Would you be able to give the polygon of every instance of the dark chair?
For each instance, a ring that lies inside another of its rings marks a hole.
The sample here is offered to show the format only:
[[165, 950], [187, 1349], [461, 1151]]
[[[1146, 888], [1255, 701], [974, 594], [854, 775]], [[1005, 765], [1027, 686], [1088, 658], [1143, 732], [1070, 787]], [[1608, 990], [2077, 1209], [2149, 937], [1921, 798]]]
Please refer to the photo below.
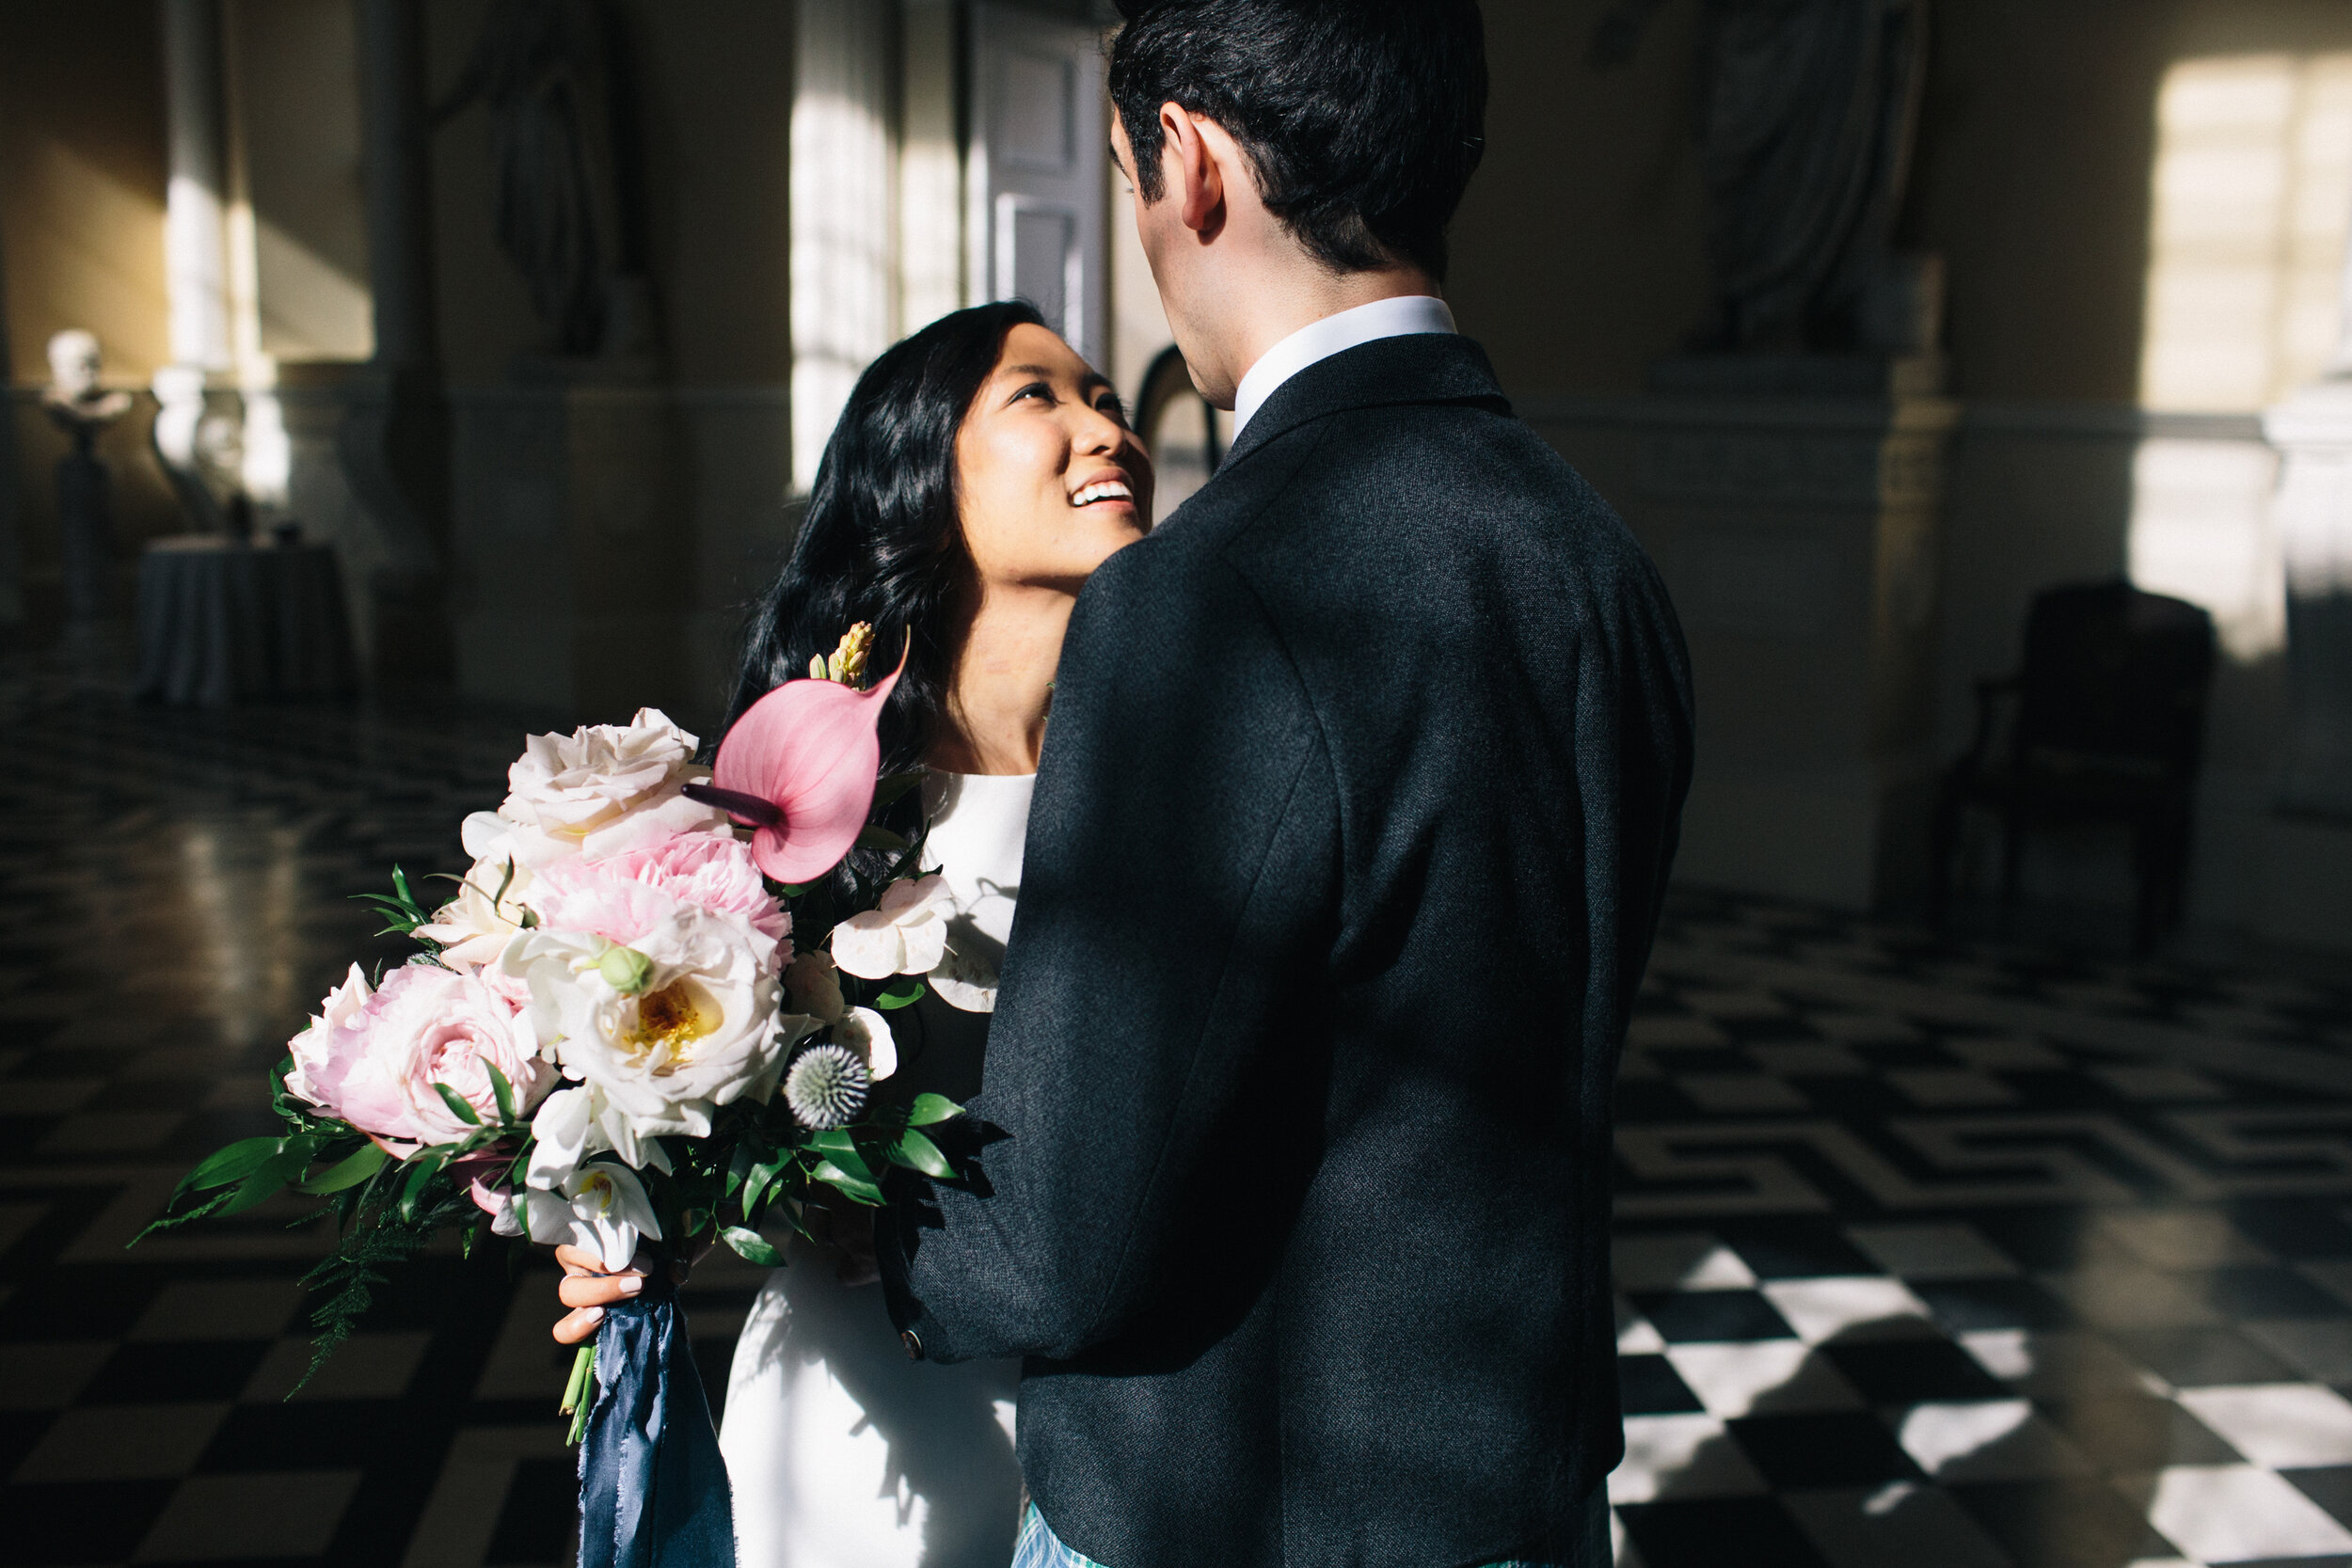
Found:
[[[2216, 644], [2212, 617], [2193, 604], [2142, 592], [2117, 581], [2054, 588], [2036, 596], [2028, 613], [2022, 670], [2014, 676], [1979, 681], [1976, 732], [1971, 747], [1944, 774], [1935, 819], [1930, 913], [1940, 926], [1946, 914], [1963, 813], [1971, 805], [1988, 806], [2003, 817], [2002, 908], [2005, 918], [2015, 906], [2023, 836], [2034, 826], [2061, 822], [2112, 822], [2132, 828], [2137, 887], [2134, 946], [2145, 953], [2180, 917], [2188, 855], [2193, 797]], [[2013, 697], [2015, 714], [2005, 748], [1995, 745], [1997, 709]]]

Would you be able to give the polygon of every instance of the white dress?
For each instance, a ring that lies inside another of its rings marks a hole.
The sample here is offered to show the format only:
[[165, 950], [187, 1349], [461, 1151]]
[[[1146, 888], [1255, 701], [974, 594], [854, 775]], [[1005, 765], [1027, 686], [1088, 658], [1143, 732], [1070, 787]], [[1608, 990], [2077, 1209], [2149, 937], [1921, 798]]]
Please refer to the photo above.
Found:
[[[741, 1568], [1007, 1568], [1018, 1529], [1021, 1482], [1012, 1442], [1018, 1361], [939, 1365], [910, 1361], [889, 1320], [879, 1286], [842, 1287], [827, 1259], [796, 1243], [787, 1266], [771, 1272], [748, 1317], [734, 1355], [720, 1439], [734, 1492], [734, 1513]], [[949, 940], [960, 962], [915, 1007], [891, 1015], [904, 1081], [962, 1101], [977, 1090], [995, 971], [1010, 928], [1034, 776], [935, 775], [926, 784], [932, 823], [924, 864], [942, 870], [957, 908]]]

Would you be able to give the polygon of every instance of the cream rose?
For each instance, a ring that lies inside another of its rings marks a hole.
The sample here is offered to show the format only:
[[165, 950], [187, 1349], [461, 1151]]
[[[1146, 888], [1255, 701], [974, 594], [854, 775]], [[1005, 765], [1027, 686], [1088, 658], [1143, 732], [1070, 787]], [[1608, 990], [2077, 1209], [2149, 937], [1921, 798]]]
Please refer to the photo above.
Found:
[[529, 737], [524, 754], [509, 768], [510, 792], [496, 813], [476, 813], [466, 819], [462, 834], [469, 853], [477, 860], [515, 857], [519, 865], [534, 869], [574, 854], [604, 856], [621, 853], [677, 832], [728, 832], [726, 815], [683, 797], [684, 784], [707, 778], [707, 770], [691, 766], [697, 740], [657, 709], [643, 708], [627, 726], [582, 726], [568, 736], [549, 733]]

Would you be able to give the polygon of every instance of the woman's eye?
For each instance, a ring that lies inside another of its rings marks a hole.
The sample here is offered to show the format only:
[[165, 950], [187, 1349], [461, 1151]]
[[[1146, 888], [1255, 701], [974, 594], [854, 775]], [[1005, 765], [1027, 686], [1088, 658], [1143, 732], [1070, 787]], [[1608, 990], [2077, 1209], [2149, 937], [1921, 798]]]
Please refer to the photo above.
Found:
[[1015, 393], [1012, 401], [1019, 401], [1032, 397], [1041, 398], [1049, 403], [1053, 401], [1053, 391], [1045, 383], [1031, 383]]

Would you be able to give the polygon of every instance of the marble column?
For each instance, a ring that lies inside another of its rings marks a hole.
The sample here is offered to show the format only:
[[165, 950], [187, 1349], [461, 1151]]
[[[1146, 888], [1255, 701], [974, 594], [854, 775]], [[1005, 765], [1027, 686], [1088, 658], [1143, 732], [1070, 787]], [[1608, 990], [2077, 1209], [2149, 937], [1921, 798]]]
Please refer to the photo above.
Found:
[[[23, 475], [16, 428], [17, 405], [8, 388], [9, 367], [13, 364], [4, 311], [0, 313], [0, 631], [11, 630], [23, 621], [25, 610], [23, 588], [21, 541], [21, 504]], [[0, 267], [0, 298], [6, 298], [5, 267]]]
[[2281, 468], [2274, 513], [2286, 575], [2289, 717], [2283, 760], [2265, 836], [2264, 893], [2256, 923], [2263, 935], [2299, 945], [2352, 951], [2352, 247], [2347, 247], [2343, 338], [2327, 375], [2265, 415], [2265, 435], [2280, 453]]
[[352, 404], [339, 440], [351, 488], [380, 539], [384, 562], [370, 576], [373, 647], [366, 652], [378, 683], [444, 685], [453, 674], [445, 598], [450, 436], [437, 350], [434, 276], [423, 0], [358, 0], [363, 172], [374, 339], [373, 356], [347, 391]]
[[167, 99], [168, 171], [165, 237], [171, 355], [173, 363], [215, 372], [232, 367], [225, 212], [227, 190], [225, 97], [218, 0], [165, 0], [163, 10]]
[[2283, 458], [2276, 515], [2287, 578], [2288, 615], [2287, 653], [2291, 706], [2289, 747], [2280, 788], [2280, 805], [2287, 811], [2352, 824], [2352, 246], [2346, 248], [2343, 337], [2327, 376], [2266, 414], [2265, 432]]

